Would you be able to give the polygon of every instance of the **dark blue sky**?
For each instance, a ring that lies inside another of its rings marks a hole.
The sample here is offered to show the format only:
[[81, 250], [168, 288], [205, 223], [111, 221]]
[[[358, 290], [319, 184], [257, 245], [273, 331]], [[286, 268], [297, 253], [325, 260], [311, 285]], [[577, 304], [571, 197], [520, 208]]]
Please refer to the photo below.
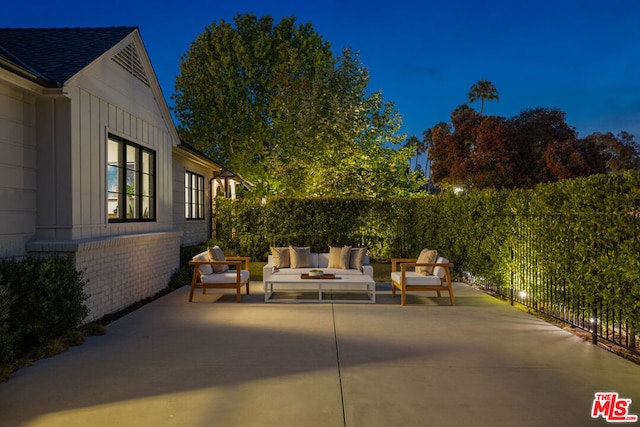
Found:
[[471, 85], [481, 79], [491, 80], [499, 90], [500, 101], [486, 103], [485, 114], [511, 117], [528, 108], [539, 107], [559, 108], [565, 112], [568, 125], [575, 126], [581, 138], [595, 131], [608, 132], [630, 131], [640, 141], [640, 0], [526, 0], [493, 1], [469, 0], [426, 1], [332, 0], [328, 1], [288, 0], [217, 0], [196, 2], [160, 0], [134, 1], [113, 0], [106, 2], [32, 0], [25, 2], [1, 2], [0, 7], [0, 27], [138, 26], [166, 99], [169, 105], [175, 77], [179, 72], [180, 57], [207, 25], [222, 19], [229, 21], [238, 13], [252, 12], [259, 16], [270, 15], [277, 19], [294, 14], [299, 23], [311, 22], [317, 32], [337, 50], [347, 45], [360, 52], [362, 61], [371, 73], [370, 91], [381, 90], [386, 101], [392, 101], [403, 117], [403, 133], [421, 137], [424, 130], [441, 121], [449, 121], [450, 112], [465, 101]]

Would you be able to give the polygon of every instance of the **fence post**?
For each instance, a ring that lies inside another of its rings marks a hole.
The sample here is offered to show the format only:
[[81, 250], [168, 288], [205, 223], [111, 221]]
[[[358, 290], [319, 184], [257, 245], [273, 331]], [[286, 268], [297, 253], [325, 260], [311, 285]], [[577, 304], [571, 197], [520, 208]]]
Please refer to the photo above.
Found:
[[594, 305], [592, 309], [592, 320], [593, 318], [592, 325], [592, 343], [597, 346], [598, 339], [598, 335], [597, 328], [598, 324], [597, 319], [597, 309], [595, 305]]

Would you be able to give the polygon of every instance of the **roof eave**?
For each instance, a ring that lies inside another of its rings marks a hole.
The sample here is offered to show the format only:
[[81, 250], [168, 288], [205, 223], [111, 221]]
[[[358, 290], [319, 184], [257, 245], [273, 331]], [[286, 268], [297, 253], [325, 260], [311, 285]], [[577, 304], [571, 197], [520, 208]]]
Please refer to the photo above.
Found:
[[46, 88], [62, 88], [62, 83], [52, 81], [45, 79], [38, 75], [32, 72], [17, 65], [12, 62], [2, 58], [0, 58], [0, 67], [10, 71], [10, 72]]

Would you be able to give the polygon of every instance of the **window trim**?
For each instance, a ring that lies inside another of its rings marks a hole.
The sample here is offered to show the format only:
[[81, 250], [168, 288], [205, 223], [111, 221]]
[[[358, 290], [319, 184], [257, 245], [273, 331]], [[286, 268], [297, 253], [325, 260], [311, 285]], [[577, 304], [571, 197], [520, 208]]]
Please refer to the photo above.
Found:
[[[119, 144], [118, 153], [118, 163], [109, 162], [109, 158], [107, 153], [107, 172], [111, 166], [115, 164], [120, 171], [125, 171], [117, 175], [117, 191], [114, 192], [119, 195], [123, 195], [127, 194], [127, 176], [129, 164], [135, 164], [139, 165], [137, 169], [133, 170], [135, 182], [141, 183], [141, 186], [133, 195], [136, 212], [134, 218], [129, 218], [126, 212], [126, 197], [117, 197], [117, 208], [120, 212], [124, 212], [123, 216], [113, 217], [108, 217], [108, 223], [123, 223], [152, 222], [157, 221], [157, 157], [155, 151], [116, 135], [108, 132], [107, 139], [107, 147], [111, 140]], [[150, 159], [149, 164], [150, 171], [145, 171], [142, 166], [145, 154], [149, 155]], [[151, 213], [145, 218], [143, 198], [148, 198], [148, 207], [151, 208]], [[134, 148], [136, 155], [133, 163], [127, 158], [128, 148]], [[144, 189], [142, 185], [145, 181], [145, 177], [149, 178], [149, 182], [148, 195], [144, 195]], [[109, 193], [113, 192], [109, 186], [109, 173], [107, 173], [107, 199], [109, 201]]]
[[[186, 221], [202, 221], [206, 219], [205, 180], [203, 175], [187, 170], [185, 170], [185, 209], [184, 213]], [[194, 190], [198, 192], [200, 202], [196, 201], [194, 202], [192, 195]], [[197, 181], [196, 188], [193, 188], [192, 184], [194, 177]], [[200, 216], [197, 211], [201, 212]]]

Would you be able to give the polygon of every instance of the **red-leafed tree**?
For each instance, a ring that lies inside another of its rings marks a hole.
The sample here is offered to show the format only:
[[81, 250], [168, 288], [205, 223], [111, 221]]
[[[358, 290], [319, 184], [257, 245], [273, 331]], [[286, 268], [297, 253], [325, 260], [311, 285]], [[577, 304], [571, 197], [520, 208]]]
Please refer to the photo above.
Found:
[[467, 176], [466, 181], [476, 188], [517, 188], [517, 176], [515, 172], [517, 153], [515, 145], [516, 137], [516, 131], [505, 118], [496, 116], [486, 116], [477, 127], [475, 134], [475, 145], [465, 165]]
[[570, 127], [565, 120], [565, 113], [558, 109], [537, 108], [524, 110], [518, 115], [510, 119], [517, 132], [519, 155], [517, 167], [523, 176], [518, 187], [529, 188], [538, 183], [554, 181], [558, 179], [554, 172], [550, 170], [544, 156], [549, 146], [561, 146], [576, 139], [577, 135], [574, 128]]
[[463, 147], [457, 147], [451, 146], [449, 139], [451, 132], [451, 125], [445, 122], [441, 122], [423, 132], [423, 140], [427, 142], [428, 146], [428, 156], [431, 162], [431, 180], [434, 182], [441, 182], [452, 175], [451, 166], [456, 157], [463, 155]]
[[558, 109], [538, 108], [525, 110], [510, 119], [496, 116], [482, 116], [467, 106], [462, 105], [451, 114], [451, 125], [442, 122], [425, 132], [425, 138], [429, 137], [429, 156], [432, 167], [432, 181], [442, 187], [459, 186], [478, 188], [530, 188], [539, 183], [630, 169], [640, 169], [640, 147], [631, 134], [622, 131], [617, 137], [610, 133], [595, 133], [579, 140], [575, 129], [565, 122], [565, 113]]
[[563, 142], [548, 145], [542, 156], [545, 163], [547, 173], [553, 177], [553, 181], [573, 178], [606, 172], [606, 162], [602, 152], [596, 144], [587, 140], [570, 139]]

